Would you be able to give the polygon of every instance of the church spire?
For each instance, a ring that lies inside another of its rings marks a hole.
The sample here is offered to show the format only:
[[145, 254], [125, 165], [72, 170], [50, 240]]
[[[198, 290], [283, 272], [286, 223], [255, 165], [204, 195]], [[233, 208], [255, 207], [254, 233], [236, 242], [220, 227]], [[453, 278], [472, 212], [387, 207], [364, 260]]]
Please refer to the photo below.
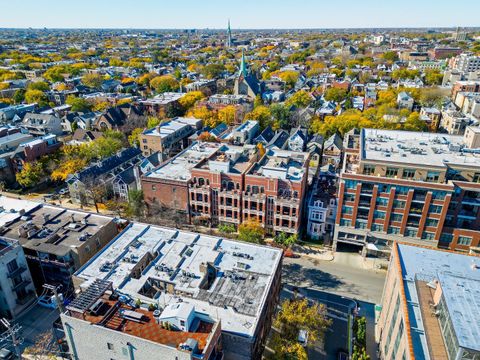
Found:
[[243, 75], [245, 78], [247, 75], [247, 67], [245, 59], [244, 49], [242, 49], [242, 53], [241, 62], [240, 66], [239, 75]]
[[232, 45], [232, 36], [230, 24], [230, 19], [228, 19], [227, 37], [227, 39], [226, 45], [229, 49]]

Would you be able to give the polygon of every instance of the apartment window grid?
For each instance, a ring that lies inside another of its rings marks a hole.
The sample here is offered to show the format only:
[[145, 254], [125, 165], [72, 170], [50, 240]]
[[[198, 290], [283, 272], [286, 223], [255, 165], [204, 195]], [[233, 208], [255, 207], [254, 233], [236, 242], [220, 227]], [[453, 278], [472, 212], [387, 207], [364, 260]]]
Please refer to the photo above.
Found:
[[397, 176], [398, 174], [398, 168], [388, 167], [387, 167], [385, 176], [389, 178], [393, 178]]
[[472, 239], [471, 237], [463, 236], [459, 236], [457, 242], [458, 245], [469, 246], [471, 245]]
[[415, 169], [405, 169], [404, 168], [402, 177], [405, 179], [413, 179], [415, 175], [416, 171]]
[[402, 318], [400, 320], [399, 328], [397, 334], [397, 335], [395, 339], [392, 355], [392, 359], [396, 359], [397, 352], [400, 345], [400, 342], [403, 336], [404, 327]]

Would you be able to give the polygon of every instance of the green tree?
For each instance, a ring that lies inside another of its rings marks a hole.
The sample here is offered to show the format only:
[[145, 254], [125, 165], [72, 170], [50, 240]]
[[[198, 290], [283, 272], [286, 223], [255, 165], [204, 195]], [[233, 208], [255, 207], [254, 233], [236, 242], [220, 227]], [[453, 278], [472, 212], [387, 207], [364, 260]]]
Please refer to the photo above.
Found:
[[428, 127], [426, 123], [420, 119], [420, 114], [416, 112], [412, 112], [408, 117], [403, 126], [404, 130], [411, 131], [427, 131]]
[[130, 190], [128, 193], [128, 207], [129, 213], [133, 214], [132, 215], [137, 217], [142, 215], [144, 211], [145, 205], [143, 191], [141, 190]]
[[161, 75], [163, 76], [158, 76], [154, 78], [150, 81], [150, 87], [154, 89], [159, 93], [175, 91], [179, 89], [179, 83], [173, 76], [169, 75]]
[[398, 60], [399, 59], [398, 54], [397, 52], [393, 51], [386, 51], [382, 56], [383, 59], [391, 63], [392, 63]]
[[243, 241], [255, 243], [263, 243], [264, 229], [258, 221], [251, 220], [247, 220], [249, 221], [245, 221], [239, 225], [238, 230], [239, 236], [238, 234], [238, 239]]
[[128, 141], [131, 146], [139, 146], [140, 144], [139, 137], [141, 133], [142, 135], [143, 129], [141, 128], [135, 128], [132, 132], [128, 137]]
[[27, 90], [25, 93], [25, 101], [28, 103], [38, 103], [40, 107], [41, 106], [45, 106], [47, 103], [47, 97], [44, 92], [40, 90], [33, 89], [31, 90]]
[[40, 81], [36, 81], [38, 82], [33, 82], [28, 85], [27, 88], [29, 90], [39, 90], [43, 92], [48, 91], [50, 87], [49, 86], [46, 82]]
[[326, 90], [324, 96], [325, 100], [330, 101], [334, 101], [338, 103], [341, 102], [347, 98], [348, 93], [346, 89], [340, 88], [333, 88], [333, 87]]
[[161, 120], [159, 118], [151, 116], [150, 115], [147, 119], [147, 128], [150, 129], [154, 127], [155, 127], [160, 124]]
[[278, 244], [284, 246], [288, 248], [295, 244], [297, 242], [297, 238], [298, 239], [296, 234], [292, 234], [288, 235], [287, 233], [282, 232], [275, 236], [274, 241]]
[[206, 65], [202, 68], [201, 72], [206, 78], [210, 79], [214, 79], [218, 77], [224, 70], [225, 72], [225, 66], [222, 64], [214, 63]]
[[71, 105], [71, 111], [75, 111], [82, 112], [90, 111], [92, 108], [92, 104], [85, 99], [71, 95], [69, 96], [68, 96], [66, 100], [66, 104]]
[[427, 69], [425, 72], [425, 83], [428, 85], [440, 85], [442, 82], [443, 78], [443, 74], [437, 69]]
[[235, 226], [236, 225], [230, 224], [219, 224], [218, 227], [219, 232], [223, 233], [221, 234], [225, 234], [229, 235], [232, 234], [236, 231]]
[[25, 96], [26, 92], [24, 89], [19, 89], [15, 91], [13, 98], [15, 104], [20, 104], [25, 100]]
[[277, 123], [277, 127], [287, 130], [291, 129], [290, 119], [291, 121], [291, 115], [289, 109], [285, 106], [281, 104], [273, 104], [270, 108], [271, 115], [276, 123]]

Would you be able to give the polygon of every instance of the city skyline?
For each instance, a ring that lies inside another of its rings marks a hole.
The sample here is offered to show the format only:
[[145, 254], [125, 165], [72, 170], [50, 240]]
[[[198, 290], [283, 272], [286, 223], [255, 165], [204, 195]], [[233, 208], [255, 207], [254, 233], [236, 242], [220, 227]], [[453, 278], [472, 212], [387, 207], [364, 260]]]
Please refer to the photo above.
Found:
[[[259, 4], [251, 0], [247, 0], [241, 3], [213, 0], [200, 4], [192, 0], [187, 0], [175, 3], [165, 2], [120, 0], [113, 4], [110, 0], [100, 3], [89, 0], [84, 1], [81, 6], [71, 3], [54, 0], [50, 1], [47, 7], [43, 1], [25, 0], [20, 4], [16, 2], [4, 3], [0, 21], [3, 28], [119, 28], [142, 29], [165, 29], [204, 28], [225, 29], [230, 18], [232, 29], [323, 29], [348, 28], [396, 28], [478, 26], [476, 15], [480, 10], [480, 4], [465, 0], [458, 1], [457, 6], [467, 6], [471, 11], [454, 13], [450, 12], [437, 1], [430, 0], [420, 1], [406, 0], [400, 4], [382, 3], [372, 0], [363, 1], [361, 8], [352, 0], [343, 1], [341, 10], [336, 3], [323, 1], [303, 0], [294, 7], [291, 2], [282, 0], [274, 2], [270, 0], [263, 1]], [[403, 16], [408, 8], [415, 9], [407, 17]], [[12, 16], [22, 11], [22, 16]], [[140, 13], [140, 9], [150, 9]], [[195, 16], [186, 16], [190, 13]]]

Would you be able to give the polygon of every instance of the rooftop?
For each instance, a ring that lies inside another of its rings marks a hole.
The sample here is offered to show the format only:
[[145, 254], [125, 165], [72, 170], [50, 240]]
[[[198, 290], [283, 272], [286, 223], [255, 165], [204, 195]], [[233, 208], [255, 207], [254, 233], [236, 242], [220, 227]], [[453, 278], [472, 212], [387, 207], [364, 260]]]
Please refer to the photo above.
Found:
[[10, 239], [18, 240], [22, 247], [45, 253], [53, 254], [59, 256], [66, 256], [71, 250], [83, 245], [86, 239], [98, 232], [101, 228], [111, 222], [113, 218], [94, 214], [60, 208], [43, 204], [26, 202], [25, 207], [25, 212], [2, 226], [0, 230], [1, 236]]
[[260, 176], [285, 180], [297, 181], [301, 181], [306, 172], [309, 164], [306, 164], [309, 154], [302, 152], [294, 152], [286, 150], [274, 149], [268, 149], [264, 156], [249, 172], [250, 175]]
[[186, 181], [190, 180], [191, 176], [190, 170], [202, 161], [202, 160], [207, 158], [214, 154], [222, 145], [215, 143], [201, 142], [203, 143], [195, 143], [164, 164], [148, 173], [144, 176], [151, 178], [159, 178], [169, 180], [182, 181]]
[[452, 164], [466, 166], [480, 167], [480, 149], [469, 149], [465, 143], [463, 136], [433, 133], [390, 130], [362, 129], [360, 151], [361, 160], [372, 161], [383, 161], [391, 163], [416, 164], [439, 167], [445, 167]]
[[478, 341], [480, 337], [480, 324], [477, 320], [480, 306], [480, 258], [451, 252], [401, 244], [397, 244], [406, 296], [408, 313], [410, 320], [412, 341], [416, 358], [429, 358], [424, 355], [428, 354], [427, 337], [419, 303], [420, 299], [416, 284], [416, 280], [427, 282], [437, 280], [441, 286], [443, 295], [453, 324], [454, 331], [459, 342], [459, 346], [476, 351], [480, 351], [480, 345]]
[[152, 136], [156, 136], [164, 138], [184, 128], [189, 126], [195, 128], [197, 123], [201, 120], [193, 118], [175, 118], [175, 119], [163, 123], [158, 126], [154, 127], [143, 132], [144, 135]]
[[[281, 260], [281, 251], [277, 249], [167, 228], [137, 223], [132, 223], [121, 234], [79, 270], [75, 275], [78, 279], [86, 281], [80, 286], [86, 288], [97, 279], [110, 281], [117, 291], [133, 299], [139, 299], [147, 303], [155, 304], [162, 309], [173, 303], [183, 302], [191, 305], [199, 312], [221, 320], [223, 330], [253, 337], [256, 328], [256, 324], [270, 290], [271, 283]], [[138, 270], [138, 263], [142, 264], [143, 271]]]
[[254, 146], [246, 146], [244, 147], [225, 144], [206, 161], [199, 164], [198, 168], [218, 172], [222, 172], [227, 173], [227, 172], [240, 174], [245, 172], [251, 165], [254, 158], [255, 148]]
[[142, 101], [140, 102], [146, 104], [161, 105], [165, 105], [178, 100], [183, 97], [186, 93], [180, 93], [167, 92], [157, 95], [153, 98]]

